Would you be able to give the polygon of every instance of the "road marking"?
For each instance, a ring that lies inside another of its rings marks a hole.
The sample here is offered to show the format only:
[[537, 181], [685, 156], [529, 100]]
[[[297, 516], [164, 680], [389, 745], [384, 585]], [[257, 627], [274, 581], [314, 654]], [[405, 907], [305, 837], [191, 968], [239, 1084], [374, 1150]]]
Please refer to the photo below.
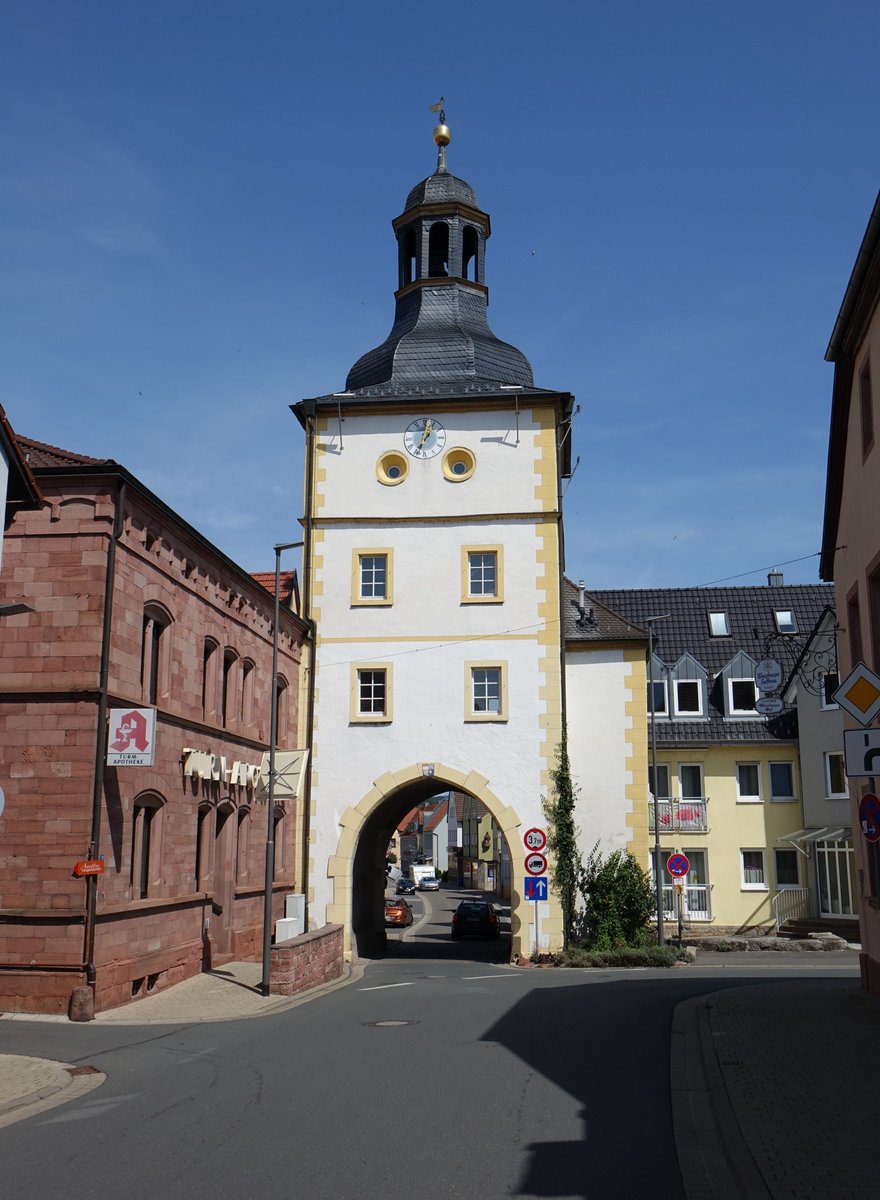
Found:
[[468, 981], [492, 979], [515, 978], [517, 977], [512, 974], [501, 974], [496, 974], [472, 977], [461, 977], [463, 981]]
[[368, 991], [383, 990], [407, 986], [414, 986], [413, 982], [402, 982], [386, 985], [379, 985], [371, 987], [358, 989], [364, 992]]

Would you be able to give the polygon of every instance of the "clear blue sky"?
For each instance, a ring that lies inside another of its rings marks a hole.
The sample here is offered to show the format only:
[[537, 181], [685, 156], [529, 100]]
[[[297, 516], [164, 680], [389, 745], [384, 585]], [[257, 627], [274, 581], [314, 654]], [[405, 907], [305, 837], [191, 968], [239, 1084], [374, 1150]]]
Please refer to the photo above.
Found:
[[[297, 538], [302, 510], [302, 437], [288, 406], [302, 397], [340, 390], [353, 360], [386, 337], [392, 317], [397, 255], [390, 225], [411, 186], [434, 169], [431, 104], [443, 94], [453, 135], [449, 168], [473, 185], [493, 224], [487, 266], [493, 331], [528, 354], [539, 385], [574, 392], [581, 407], [573, 435], [580, 464], [566, 494], [567, 573], [593, 587], [695, 585], [737, 575], [740, 583], [763, 583], [766, 568], [819, 551], [832, 377], [824, 352], [877, 191], [880, 7], [875, 0], [756, 2], [594, 2], [297, 3], [292, 0], [151, 0], [150, 4], [5, 0], [0, 11], [0, 398], [16, 431], [75, 451], [118, 460], [249, 571], [273, 567], [272, 543]], [[818, 558], [784, 567], [790, 582], [817, 580]]]

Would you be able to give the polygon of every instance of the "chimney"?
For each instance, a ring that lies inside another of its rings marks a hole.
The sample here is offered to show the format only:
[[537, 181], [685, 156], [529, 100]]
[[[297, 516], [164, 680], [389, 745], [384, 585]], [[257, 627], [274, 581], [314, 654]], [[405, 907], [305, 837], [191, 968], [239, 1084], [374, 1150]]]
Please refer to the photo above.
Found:
[[773, 570], [768, 575], [768, 587], [780, 587], [784, 585], [784, 575], [781, 571]]

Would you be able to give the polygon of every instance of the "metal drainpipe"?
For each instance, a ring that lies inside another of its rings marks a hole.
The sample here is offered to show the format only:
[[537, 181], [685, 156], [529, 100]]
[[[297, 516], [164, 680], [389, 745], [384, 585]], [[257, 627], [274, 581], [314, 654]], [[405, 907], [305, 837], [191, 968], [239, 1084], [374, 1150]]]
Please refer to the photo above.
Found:
[[[108, 549], [105, 584], [98, 711], [95, 758], [91, 834], [89, 857], [93, 859], [98, 856], [100, 848], [101, 812], [105, 772], [107, 729], [109, 664], [116, 554], [116, 550], [123, 528], [126, 484], [123, 480], [117, 493], [113, 529]], [[84, 941], [84, 954], [87, 984], [94, 990], [96, 983], [96, 970], [94, 959], [97, 891], [97, 875], [87, 878]]]
[[304, 568], [303, 591], [303, 610], [308, 627], [310, 643], [306, 725], [306, 746], [309, 751], [303, 799], [303, 820], [302, 873], [304, 900], [304, 933], [309, 931], [309, 872], [312, 753], [314, 722], [315, 676], [316, 660], [316, 626], [311, 614], [311, 577], [313, 540], [313, 477], [315, 441], [315, 408], [307, 415], [307, 433], [305, 463], [306, 473], [304, 528], [305, 543], [303, 559]]

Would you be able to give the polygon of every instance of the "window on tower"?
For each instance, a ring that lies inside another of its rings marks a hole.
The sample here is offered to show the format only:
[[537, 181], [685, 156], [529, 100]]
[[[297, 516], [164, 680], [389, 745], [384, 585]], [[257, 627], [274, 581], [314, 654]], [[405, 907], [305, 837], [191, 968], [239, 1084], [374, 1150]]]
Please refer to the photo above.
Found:
[[350, 722], [355, 723], [389, 723], [392, 719], [392, 669], [390, 665], [373, 663], [354, 663], [351, 670]]
[[471, 662], [465, 664], [466, 674], [466, 691], [465, 720], [470, 721], [507, 721], [508, 714], [507, 664], [503, 662]]
[[462, 278], [478, 282], [478, 251], [479, 241], [477, 231], [473, 226], [467, 225], [463, 229], [462, 248]]
[[495, 545], [467, 546], [462, 548], [462, 603], [500, 603], [503, 599], [502, 577], [503, 559], [503, 547]]
[[437, 221], [431, 226], [429, 236], [429, 255], [428, 274], [430, 278], [444, 277], [448, 276], [449, 238], [449, 225], [443, 221]]
[[389, 606], [392, 602], [392, 550], [388, 548], [376, 548], [353, 550], [352, 573], [352, 606]]

